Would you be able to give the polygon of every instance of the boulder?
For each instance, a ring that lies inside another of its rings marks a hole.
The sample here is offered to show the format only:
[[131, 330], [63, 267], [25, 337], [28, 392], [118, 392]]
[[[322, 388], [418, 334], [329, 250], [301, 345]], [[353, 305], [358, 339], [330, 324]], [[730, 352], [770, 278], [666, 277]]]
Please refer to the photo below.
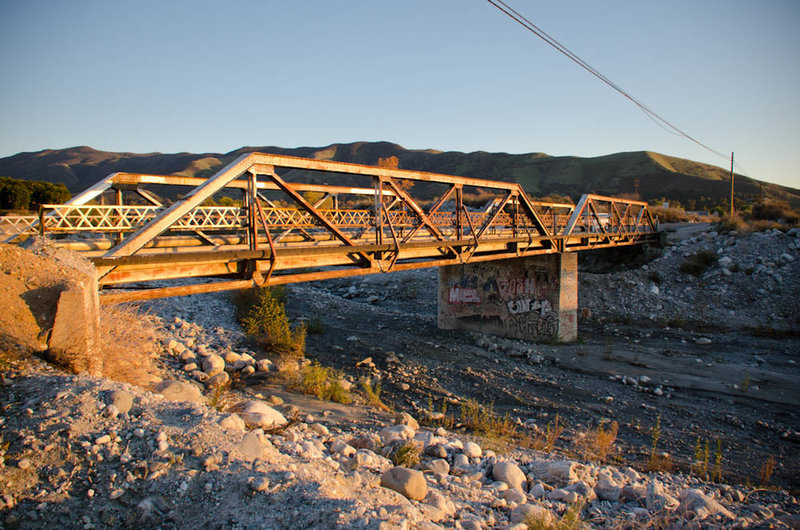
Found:
[[496, 463], [493, 467], [492, 476], [495, 480], [504, 482], [510, 487], [524, 492], [524, 486], [526, 483], [526, 477], [519, 467], [513, 462], [504, 461]]
[[428, 471], [434, 473], [434, 474], [438, 473], [444, 475], [449, 474], [450, 470], [450, 465], [446, 460], [439, 458], [424, 463], [420, 466], [424, 471]]
[[704, 494], [701, 490], [692, 488], [681, 491], [681, 499], [678, 511], [696, 519], [703, 519], [711, 515], [720, 514], [730, 519], [736, 519], [733, 514], [718, 502]]
[[552, 528], [556, 519], [554, 513], [539, 504], [523, 504], [514, 509], [511, 514], [511, 521], [513, 524], [527, 522], [532, 523], [527, 527], [532, 528]]
[[480, 457], [482, 453], [481, 447], [476, 443], [468, 441], [464, 445], [462, 453], [469, 458], [473, 458]]
[[120, 389], [111, 392], [108, 396], [107, 404], [115, 406], [120, 414], [127, 414], [132, 407], [133, 401], [133, 395], [125, 389]]
[[198, 387], [192, 384], [173, 380], [166, 380], [159, 383], [154, 386], [154, 391], [162, 395], [166, 398], [173, 401], [189, 401], [201, 403], [205, 401]]
[[246, 427], [244, 421], [241, 417], [234, 413], [226, 416], [219, 421], [219, 425], [223, 428], [229, 430], [244, 431]]
[[395, 424], [400, 425], [406, 425], [410, 427], [415, 431], [419, 430], [419, 425], [416, 419], [406, 412], [402, 412], [395, 416]]
[[419, 471], [397, 466], [386, 471], [381, 478], [381, 486], [398, 492], [410, 499], [421, 501], [427, 496], [427, 485], [423, 473]]
[[208, 378], [205, 382], [206, 386], [210, 388], [218, 388], [222, 387], [226, 385], [230, 382], [230, 376], [224, 371], [219, 371], [208, 377]]
[[203, 371], [208, 374], [212, 375], [225, 369], [225, 362], [223, 358], [216, 354], [212, 354], [203, 359], [202, 364]]
[[279, 412], [262, 401], [254, 400], [247, 400], [234, 405], [231, 410], [238, 413], [248, 427], [253, 428], [268, 428], [277, 427], [283, 425], [287, 422], [286, 418]]

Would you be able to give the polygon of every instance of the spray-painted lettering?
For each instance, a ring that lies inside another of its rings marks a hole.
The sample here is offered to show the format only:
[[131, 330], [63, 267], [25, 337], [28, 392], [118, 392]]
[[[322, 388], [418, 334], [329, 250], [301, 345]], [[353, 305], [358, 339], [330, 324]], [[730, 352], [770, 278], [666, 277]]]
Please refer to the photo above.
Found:
[[538, 311], [541, 316], [543, 317], [550, 313], [554, 313], [550, 302], [546, 300], [539, 301], [530, 299], [520, 299], [507, 302], [508, 312], [513, 315]]
[[477, 289], [468, 287], [450, 286], [448, 301], [452, 304], [480, 304], [481, 300], [479, 291]]

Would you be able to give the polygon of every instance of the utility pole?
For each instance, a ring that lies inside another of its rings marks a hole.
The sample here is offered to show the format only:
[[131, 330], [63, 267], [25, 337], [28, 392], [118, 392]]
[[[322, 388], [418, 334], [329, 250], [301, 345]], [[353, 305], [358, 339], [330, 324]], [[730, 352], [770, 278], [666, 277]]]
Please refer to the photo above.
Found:
[[734, 215], [734, 151], [731, 154], [731, 190], [730, 209], [730, 213], [731, 219]]

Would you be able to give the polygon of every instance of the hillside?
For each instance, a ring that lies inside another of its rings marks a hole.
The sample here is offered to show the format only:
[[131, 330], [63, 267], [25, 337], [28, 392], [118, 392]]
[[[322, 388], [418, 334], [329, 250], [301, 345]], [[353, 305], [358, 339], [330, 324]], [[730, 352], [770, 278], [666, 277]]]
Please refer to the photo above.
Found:
[[[389, 142], [359, 142], [349, 144], [335, 144], [325, 147], [280, 148], [272, 146], [244, 147], [225, 154], [211, 153], [142, 154], [105, 152], [86, 147], [20, 153], [0, 160], [0, 175], [31, 180], [45, 180], [64, 184], [74, 193], [81, 191], [112, 172], [121, 171], [194, 176], [209, 176], [242, 153], [255, 151], [366, 164], [374, 164], [381, 158], [396, 156], [402, 168], [481, 178], [520, 182], [533, 196], [558, 194], [576, 197], [586, 192], [614, 195], [634, 192], [634, 180], [639, 179], [639, 193], [644, 200], [663, 198], [677, 200], [690, 207], [708, 207], [728, 198], [730, 191], [729, 172], [715, 166], [646, 151], [621, 153], [592, 158], [556, 157], [541, 153], [517, 154], [478, 152], [467, 153], [430, 150], [410, 150]], [[737, 199], [754, 200], [761, 194], [760, 183], [766, 198], [787, 200], [795, 206], [800, 205], [800, 190], [736, 175]], [[303, 176], [301, 172], [294, 172], [288, 179], [297, 179]]]

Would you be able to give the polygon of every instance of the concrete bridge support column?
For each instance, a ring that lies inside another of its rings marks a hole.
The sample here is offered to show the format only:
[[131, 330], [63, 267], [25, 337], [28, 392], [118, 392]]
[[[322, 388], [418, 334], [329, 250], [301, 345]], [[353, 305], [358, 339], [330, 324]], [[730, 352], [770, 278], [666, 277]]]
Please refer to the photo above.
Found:
[[569, 342], [577, 339], [577, 253], [565, 253], [440, 267], [439, 279], [438, 323], [441, 329], [461, 329], [499, 335], [524, 340]]

